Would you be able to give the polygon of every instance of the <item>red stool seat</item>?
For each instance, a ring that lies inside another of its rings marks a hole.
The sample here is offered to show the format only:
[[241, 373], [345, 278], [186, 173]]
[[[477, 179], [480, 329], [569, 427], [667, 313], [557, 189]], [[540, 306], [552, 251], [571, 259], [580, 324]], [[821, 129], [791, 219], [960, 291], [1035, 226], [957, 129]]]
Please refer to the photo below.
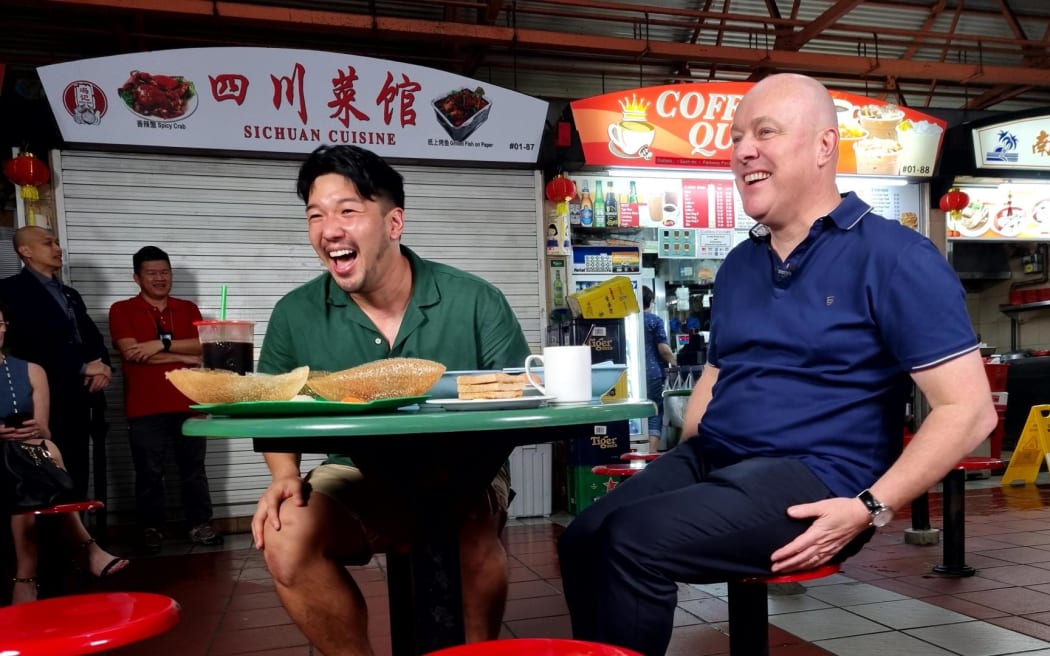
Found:
[[425, 656], [643, 656], [634, 651], [619, 647], [597, 643], [565, 639], [507, 639], [474, 643], [452, 647], [429, 653]]
[[0, 632], [2, 653], [14, 656], [66, 656], [97, 653], [134, 643], [167, 631], [178, 623], [180, 607], [173, 599], [159, 594], [118, 592], [120, 593], [96, 593], [66, 596], [0, 608]]
[[591, 472], [597, 475], [629, 477], [643, 470], [645, 468], [634, 465], [626, 464], [608, 464], [606, 465], [597, 465], [591, 468]]
[[728, 582], [730, 656], [769, 656], [767, 584], [777, 584], [798, 582], [820, 578], [836, 574], [840, 571], [840, 564], [830, 563], [808, 570], [765, 576], [750, 577]]
[[79, 512], [90, 511], [104, 508], [104, 503], [97, 500], [85, 500], [76, 502], [57, 504], [47, 508], [38, 509], [21, 513], [25, 515], [47, 515], [74, 512]]
[[799, 582], [821, 578], [839, 573], [841, 569], [840, 563], [830, 563], [812, 569], [782, 574], [766, 576], [743, 578], [740, 582], [747, 583], [779, 584], [786, 583]]
[[621, 455], [619, 459], [626, 461], [635, 461], [639, 460], [647, 462], [650, 462], [660, 457], [661, 453], [647, 453], [629, 452]]

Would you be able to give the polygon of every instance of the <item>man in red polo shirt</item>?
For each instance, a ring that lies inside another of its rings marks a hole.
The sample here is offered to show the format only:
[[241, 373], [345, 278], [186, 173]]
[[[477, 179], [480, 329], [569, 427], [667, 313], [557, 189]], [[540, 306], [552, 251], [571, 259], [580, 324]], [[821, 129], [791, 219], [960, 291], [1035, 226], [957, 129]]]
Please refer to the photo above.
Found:
[[166, 515], [164, 480], [165, 449], [168, 442], [172, 444], [181, 479], [183, 508], [191, 542], [207, 545], [222, 544], [222, 538], [210, 526], [212, 507], [205, 467], [206, 443], [204, 439], [183, 437], [181, 425], [192, 414], [188, 407], [191, 402], [164, 377], [167, 371], [184, 367], [199, 366], [201, 349], [194, 322], [202, 319], [198, 306], [189, 301], [171, 297], [172, 274], [169, 256], [156, 246], [145, 246], [133, 256], [134, 279], [141, 291], [137, 296], [112, 304], [109, 313], [110, 331], [114, 345], [121, 353], [124, 378], [125, 412], [129, 422], [129, 437], [136, 475], [135, 487], [138, 523], [142, 529], [142, 547], [153, 553], [161, 549]]

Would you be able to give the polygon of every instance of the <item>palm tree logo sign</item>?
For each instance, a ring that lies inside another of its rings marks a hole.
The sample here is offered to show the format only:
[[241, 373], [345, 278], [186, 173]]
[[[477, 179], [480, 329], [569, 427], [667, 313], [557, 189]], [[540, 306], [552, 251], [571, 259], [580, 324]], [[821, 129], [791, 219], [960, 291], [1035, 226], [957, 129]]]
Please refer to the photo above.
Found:
[[1016, 163], [1019, 155], [1015, 152], [1018, 145], [1018, 139], [1015, 135], [1005, 130], [1001, 130], [997, 135], [998, 145], [992, 152], [986, 152], [986, 161], [993, 162]]

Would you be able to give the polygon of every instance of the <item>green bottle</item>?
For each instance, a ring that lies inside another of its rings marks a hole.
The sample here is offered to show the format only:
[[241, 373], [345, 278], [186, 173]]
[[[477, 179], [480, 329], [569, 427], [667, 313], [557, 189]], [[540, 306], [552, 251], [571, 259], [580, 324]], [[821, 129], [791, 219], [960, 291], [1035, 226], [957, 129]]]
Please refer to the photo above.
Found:
[[594, 227], [603, 229], [606, 225], [606, 203], [602, 189], [602, 183], [599, 179], [596, 183], [595, 197], [593, 203], [593, 215]]

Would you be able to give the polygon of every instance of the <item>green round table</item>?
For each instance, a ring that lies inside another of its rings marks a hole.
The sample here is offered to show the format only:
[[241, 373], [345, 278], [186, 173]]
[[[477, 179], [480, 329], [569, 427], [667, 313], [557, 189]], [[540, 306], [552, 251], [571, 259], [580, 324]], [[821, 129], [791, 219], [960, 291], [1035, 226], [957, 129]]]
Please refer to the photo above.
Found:
[[656, 407], [648, 400], [503, 410], [446, 410], [423, 407], [376, 414], [252, 417], [209, 415], [185, 421], [183, 434], [218, 439], [252, 439], [255, 452], [330, 453], [347, 454], [368, 478], [384, 482], [390, 494], [403, 502], [412, 536], [407, 550], [386, 553], [391, 621], [392, 651], [395, 656], [417, 655], [465, 642], [460, 583], [458, 521], [453, 510], [485, 489], [516, 446], [588, 437], [595, 433], [593, 426], [655, 415]]

